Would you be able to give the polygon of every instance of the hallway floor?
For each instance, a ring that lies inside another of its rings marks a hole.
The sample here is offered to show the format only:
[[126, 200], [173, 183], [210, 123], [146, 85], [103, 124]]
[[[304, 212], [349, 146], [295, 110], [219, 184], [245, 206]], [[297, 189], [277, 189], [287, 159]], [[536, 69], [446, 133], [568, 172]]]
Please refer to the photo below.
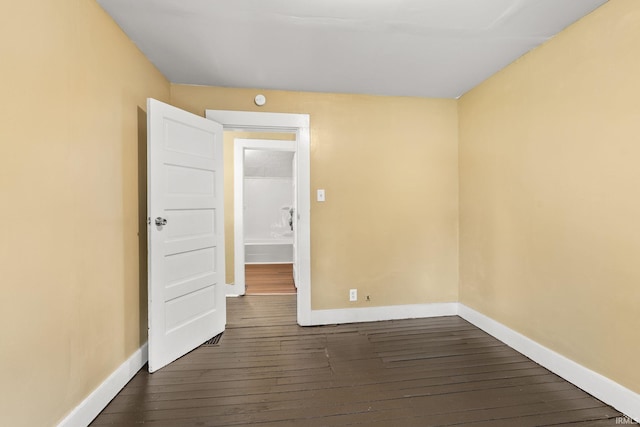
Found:
[[245, 287], [246, 295], [263, 295], [286, 294], [296, 294], [296, 288], [293, 279], [293, 264], [245, 264]]

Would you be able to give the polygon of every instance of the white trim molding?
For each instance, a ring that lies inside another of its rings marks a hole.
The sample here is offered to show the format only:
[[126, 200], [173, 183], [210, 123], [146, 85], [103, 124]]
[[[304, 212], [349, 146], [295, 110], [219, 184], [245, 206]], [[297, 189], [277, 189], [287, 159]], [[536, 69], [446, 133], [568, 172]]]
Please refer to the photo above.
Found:
[[459, 302], [458, 312], [459, 316], [546, 368], [602, 401], [615, 408], [636, 421], [640, 423], [640, 394], [626, 388], [610, 379], [579, 364], [496, 321]]
[[422, 318], [457, 315], [457, 311], [458, 303], [441, 303], [419, 304], [386, 306], [337, 309], [311, 310], [311, 325], [317, 326], [321, 325], [338, 324], [392, 320], [416, 318]]
[[58, 427], [83, 427], [89, 425], [144, 365], [148, 359], [148, 344], [145, 343], [130, 357], [121, 365], [101, 384], [58, 424]]

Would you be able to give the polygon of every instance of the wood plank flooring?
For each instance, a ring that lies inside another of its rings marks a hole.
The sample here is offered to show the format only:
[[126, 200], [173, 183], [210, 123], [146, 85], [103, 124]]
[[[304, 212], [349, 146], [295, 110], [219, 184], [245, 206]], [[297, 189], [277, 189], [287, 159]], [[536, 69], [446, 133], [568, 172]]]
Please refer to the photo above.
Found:
[[93, 422], [92, 426], [246, 426], [438, 426], [461, 425], [465, 427], [494, 426], [614, 426], [620, 413], [531, 361], [457, 316], [304, 328], [295, 325], [296, 296], [248, 296], [228, 299], [228, 325], [218, 345], [201, 347], [154, 374], [149, 374], [144, 367]]
[[245, 291], [247, 295], [263, 295], [286, 294], [295, 294], [296, 290], [293, 278], [293, 264], [247, 264], [245, 267]]

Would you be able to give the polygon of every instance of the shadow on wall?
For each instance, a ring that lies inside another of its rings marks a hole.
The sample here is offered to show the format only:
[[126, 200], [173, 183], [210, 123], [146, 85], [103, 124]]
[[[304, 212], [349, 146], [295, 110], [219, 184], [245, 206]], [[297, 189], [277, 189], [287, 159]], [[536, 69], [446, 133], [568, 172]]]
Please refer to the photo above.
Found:
[[140, 345], [147, 341], [148, 328], [147, 327], [147, 293], [148, 289], [147, 254], [147, 163], [147, 114], [142, 108], [138, 107], [137, 112], [138, 136], [138, 149], [137, 164], [138, 175], [137, 179], [138, 197], [138, 241], [139, 283], [139, 307], [140, 323], [139, 327]]

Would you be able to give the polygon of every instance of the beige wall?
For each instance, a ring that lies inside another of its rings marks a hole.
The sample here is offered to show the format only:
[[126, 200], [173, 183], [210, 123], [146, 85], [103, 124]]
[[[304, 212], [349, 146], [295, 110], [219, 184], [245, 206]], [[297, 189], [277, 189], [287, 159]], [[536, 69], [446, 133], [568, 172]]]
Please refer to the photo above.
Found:
[[[457, 225], [458, 221], [457, 140], [457, 109], [455, 100], [448, 100], [270, 91], [177, 85], [171, 85], [171, 100], [174, 105], [201, 115], [208, 109], [268, 111], [311, 114], [311, 188], [325, 188], [327, 201], [323, 203], [311, 202], [311, 255], [312, 307], [316, 309], [457, 301]], [[253, 97], [260, 92], [267, 96], [267, 106], [260, 108], [253, 105]], [[361, 302], [349, 304], [348, 288], [358, 288]], [[369, 304], [364, 301], [365, 295], [372, 296]]]
[[459, 103], [460, 126], [461, 238], [460, 300], [464, 303], [585, 366], [592, 369], [639, 393], [640, 372], [638, 368], [640, 313], [640, 271], [638, 267], [640, 252], [640, 166], [640, 54], [640, 2], [636, 0], [612, 0], [538, 49], [531, 52], [462, 97]]
[[[139, 121], [144, 125], [146, 96], [169, 100], [169, 84], [93, 0], [67, 1], [12, 2], [4, 8], [0, 36], [2, 95], [0, 99], [0, 203], [2, 210], [0, 249], [0, 324], [0, 426], [50, 426], [58, 423], [146, 341], [146, 283], [140, 284], [139, 254], [138, 224], [138, 161]], [[139, 127], [144, 145], [144, 126]]]

